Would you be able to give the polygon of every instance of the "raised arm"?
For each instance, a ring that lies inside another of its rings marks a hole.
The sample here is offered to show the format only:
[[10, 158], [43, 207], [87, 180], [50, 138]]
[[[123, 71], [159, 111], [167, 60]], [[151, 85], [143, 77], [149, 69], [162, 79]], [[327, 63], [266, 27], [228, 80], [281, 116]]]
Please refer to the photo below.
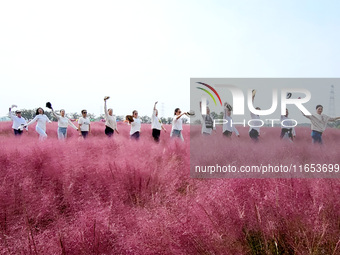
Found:
[[57, 118], [58, 121], [60, 119], [60, 117], [52, 108], [52, 112], [53, 116]]
[[202, 102], [199, 103], [201, 117], [204, 118], [203, 114], [202, 113]]
[[35, 122], [37, 121], [38, 117], [38, 115], [36, 115], [34, 119], [27, 123], [27, 126], [29, 126]]
[[108, 114], [106, 100], [107, 100], [105, 96], [104, 101], [104, 109], [105, 117], [108, 118]]
[[183, 116], [183, 115], [187, 115], [187, 113], [185, 112], [183, 113], [182, 113], [176, 117], [176, 121], [177, 120]]
[[156, 113], [157, 109], [156, 106], [158, 102], [157, 100], [154, 105], [152, 114], [151, 118], [152, 120], [153, 121], [156, 115]]
[[228, 104], [226, 101], [224, 104], [224, 117], [225, 119], [228, 115], [229, 110], [227, 106], [228, 106]]
[[11, 119], [13, 119], [15, 116], [11, 111], [12, 108], [10, 106], [9, 110], [9, 114], [8, 114]]

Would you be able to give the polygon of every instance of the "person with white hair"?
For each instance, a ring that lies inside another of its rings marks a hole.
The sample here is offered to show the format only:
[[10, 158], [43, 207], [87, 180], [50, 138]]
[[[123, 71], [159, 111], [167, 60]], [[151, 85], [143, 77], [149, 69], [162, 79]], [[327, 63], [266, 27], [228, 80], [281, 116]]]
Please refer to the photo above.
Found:
[[9, 109], [9, 116], [12, 120], [13, 122], [12, 127], [15, 136], [19, 136], [22, 135], [24, 127], [25, 128], [27, 132], [28, 130], [27, 123], [25, 119], [21, 116], [21, 110], [17, 109], [15, 112], [15, 116], [12, 112], [12, 108], [17, 107], [16, 105], [12, 105]]

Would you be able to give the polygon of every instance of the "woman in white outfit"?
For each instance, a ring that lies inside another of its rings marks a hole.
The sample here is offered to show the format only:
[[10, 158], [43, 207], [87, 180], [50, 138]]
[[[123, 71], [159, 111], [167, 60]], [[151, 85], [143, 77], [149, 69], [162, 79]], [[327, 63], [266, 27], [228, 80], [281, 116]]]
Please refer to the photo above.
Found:
[[72, 123], [70, 119], [65, 116], [65, 110], [63, 109], [60, 110], [60, 115], [58, 115], [52, 108], [52, 111], [53, 115], [57, 118], [58, 122], [58, 132], [57, 130], [58, 138], [59, 140], [63, 140], [66, 139], [67, 135], [67, 128], [69, 125], [78, 131], [78, 128]]
[[328, 121], [329, 122], [333, 122], [339, 120], [340, 120], [340, 117], [337, 117], [333, 118], [322, 113], [323, 111], [323, 106], [321, 105], [317, 105], [316, 108], [316, 113], [315, 113], [311, 115], [305, 115], [303, 112], [302, 114], [311, 121], [311, 125], [312, 133], [311, 132], [312, 140], [313, 144], [318, 143], [316, 144], [321, 144], [323, 143], [322, 136], [323, 133], [326, 129]]
[[132, 113], [132, 117], [133, 117], [132, 121], [129, 121], [130, 126], [131, 124], [130, 134], [130, 138], [135, 140], [139, 140], [140, 134], [141, 124], [141, 120], [138, 116], [138, 111], [136, 110], [135, 109]]
[[180, 138], [183, 142], [184, 140], [182, 133], [182, 127], [183, 119], [181, 118], [183, 115], [187, 115], [187, 113], [181, 113], [181, 112], [180, 108], [176, 108], [174, 112], [174, 115], [172, 123], [172, 130], [171, 132], [170, 137], [175, 138]]
[[46, 123], [51, 123], [51, 122], [45, 114], [43, 109], [39, 107], [36, 112], [36, 114], [35, 118], [28, 123], [27, 126], [29, 126], [34, 123], [37, 122], [36, 129], [36, 131], [39, 135], [39, 139], [43, 140], [43, 139], [47, 138], [46, 129]]
[[159, 142], [159, 139], [162, 128], [166, 133], [166, 130], [163, 125], [161, 121], [158, 116], [158, 109], [157, 111], [156, 106], [158, 102], [155, 102], [153, 110], [153, 113], [151, 119], [151, 123], [152, 135], [155, 141], [158, 142]]
[[113, 115], [113, 111], [111, 108], [107, 109], [107, 105], [106, 102], [109, 98], [110, 97], [105, 97], [104, 99], [104, 103], [105, 121], [105, 134], [109, 137], [111, 137], [114, 133], [114, 131], [116, 131], [118, 135], [119, 133], [117, 127], [116, 117]]

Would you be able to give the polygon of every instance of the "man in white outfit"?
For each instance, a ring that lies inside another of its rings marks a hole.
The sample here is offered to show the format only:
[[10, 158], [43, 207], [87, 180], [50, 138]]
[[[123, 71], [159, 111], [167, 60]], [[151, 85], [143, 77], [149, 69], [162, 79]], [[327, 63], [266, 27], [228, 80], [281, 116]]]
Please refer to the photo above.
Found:
[[12, 119], [13, 123], [12, 127], [14, 132], [15, 136], [19, 136], [22, 135], [24, 127], [25, 128], [27, 132], [28, 130], [27, 123], [25, 119], [21, 116], [21, 112], [20, 110], [16, 110], [15, 113], [17, 115], [14, 115], [11, 111], [12, 107], [17, 107], [13, 105], [13, 106], [9, 108], [9, 117]]

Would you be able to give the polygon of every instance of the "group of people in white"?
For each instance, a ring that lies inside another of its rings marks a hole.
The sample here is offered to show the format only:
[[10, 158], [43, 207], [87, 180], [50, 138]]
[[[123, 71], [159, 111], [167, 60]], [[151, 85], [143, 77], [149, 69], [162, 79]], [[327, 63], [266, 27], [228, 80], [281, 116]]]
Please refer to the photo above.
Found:
[[[36, 117], [27, 123], [25, 119], [21, 116], [21, 111], [17, 109], [14, 116], [11, 109], [18, 106], [13, 105], [9, 109], [9, 115], [13, 121], [12, 127], [15, 135], [21, 135], [24, 129], [28, 130], [29, 125], [36, 123], [35, 131], [39, 134], [39, 138], [43, 140], [47, 138], [46, 129], [46, 124], [52, 122], [44, 113], [43, 108], [39, 107], [36, 111]], [[80, 132], [78, 134], [85, 139], [91, 131], [91, 122], [85, 109], [81, 111], [82, 116], [78, 120], [78, 127], [68, 118], [65, 115], [65, 110], [61, 109], [58, 114], [54, 111], [52, 107], [47, 105], [52, 111], [52, 114], [58, 119], [58, 128], [57, 133], [60, 140], [66, 139], [68, 125]], [[311, 121], [312, 138], [312, 142], [322, 144], [322, 135], [326, 128], [328, 122], [340, 120], [340, 117], [331, 118], [323, 113], [323, 105], [316, 105], [316, 112], [309, 116], [303, 115]], [[105, 133], [108, 137], [112, 137], [115, 132], [119, 134], [116, 118], [113, 114], [113, 108], [107, 109], [107, 101], [110, 97], [104, 97], [105, 126]], [[231, 104], [224, 103], [224, 119], [228, 121], [223, 123], [223, 136], [230, 138], [234, 132], [236, 136], [239, 137], [239, 133], [232, 121], [231, 115], [233, 110]], [[191, 115], [187, 112], [182, 112], [179, 108], [175, 108], [170, 136], [176, 138], [183, 140], [182, 129], [184, 115]], [[138, 115], [138, 111], [134, 110], [131, 115], [127, 115], [124, 121], [130, 125], [130, 139], [139, 140], [142, 122]], [[158, 115], [157, 102], [155, 102], [151, 119], [152, 138], [159, 143], [161, 131], [167, 132]], [[293, 141], [296, 134], [294, 127], [288, 129], [287, 126], [293, 126], [288, 117], [288, 109], [286, 109], [286, 114], [281, 116], [281, 122], [285, 119], [285, 126], [281, 126], [281, 130], [280, 139], [287, 138]], [[207, 105], [206, 114], [202, 114], [202, 135], [211, 135], [214, 129], [216, 130], [209, 108]], [[251, 113], [251, 117], [253, 125], [249, 130], [249, 135], [252, 140], [257, 142], [260, 135], [260, 116], [255, 114]], [[254, 102], [255, 93], [252, 98]], [[261, 110], [257, 106], [256, 110]]]
[[[39, 139], [43, 140], [47, 138], [46, 128], [46, 124], [52, 121], [46, 116], [43, 108], [39, 107], [36, 111], [36, 116], [31, 121], [27, 122], [21, 115], [21, 110], [17, 109], [14, 116], [12, 112], [12, 108], [17, 108], [17, 105], [12, 105], [9, 109], [9, 116], [13, 122], [12, 127], [15, 135], [20, 136], [25, 128], [28, 132], [28, 127], [33, 124], [36, 123], [35, 131], [39, 134]], [[61, 109], [58, 114], [52, 107], [49, 102], [45, 105], [52, 110], [52, 113], [58, 121], [58, 128], [57, 132], [59, 140], [63, 140], [67, 138], [67, 127], [70, 126], [79, 132], [79, 135], [86, 139], [91, 131], [91, 122], [86, 110], [81, 111], [82, 116], [78, 120], [78, 127], [67, 117], [65, 115], [65, 110]], [[120, 134], [117, 127], [117, 121], [112, 108], [107, 109], [107, 101], [109, 98], [107, 95], [104, 99], [105, 127], [104, 133], [109, 137], [113, 137], [114, 133]], [[130, 138], [134, 140], [139, 140], [142, 122], [138, 115], [138, 110], [133, 110], [132, 115], [127, 115], [124, 121], [130, 125]], [[183, 116], [189, 114], [186, 112], [182, 113], [180, 109], [176, 107], [174, 114], [170, 136], [174, 138], [179, 138], [184, 141], [182, 133], [183, 127]], [[158, 111], [156, 107], [158, 102], [155, 102], [151, 119], [152, 138], [159, 143], [161, 131], [167, 132], [160, 119], [158, 116]]]
[[[323, 105], [316, 105], [316, 112], [311, 115], [303, 115], [311, 121], [311, 126], [312, 134], [311, 132], [312, 142], [314, 143], [323, 144], [322, 135], [326, 128], [328, 122], [332, 122], [340, 120], [340, 117], [333, 118], [323, 114]], [[224, 136], [230, 138], [233, 133], [239, 138], [239, 133], [235, 126], [236, 125], [232, 125], [232, 107], [227, 101], [224, 105], [224, 120], [222, 129]], [[281, 130], [280, 139], [289, 139], [293, 141], [296, 135], [294, 127], [294, 121], [288, 118], [289, 112], [286, 108], [286, 114], [281, 116], [281, 124], [283, 120], [285, 123], [285, 126], [281, 125]], [[206, 114], [202, 114], [202, 128], [201, 133], [204, 135], [211, 135], [214, 129], [216, 131], [216, 127], [213, 123], [213, 118], [210, 113], [210, 109], [207, 105], [206, 110]], [[258, 142], [260, 135], [260, 128], [262, 123], [260, 119], [260, 116], [250, 112], [251, 117], [252, 125], [249, 129], [249, 136], [254, 142]], [[255, 93], [253, 93], [253, 103], [254, 101]], [[256, 107], [257, 110], [262, 110], [258, 107]], [[202, 105], [200, 101], [200, 109]]]

